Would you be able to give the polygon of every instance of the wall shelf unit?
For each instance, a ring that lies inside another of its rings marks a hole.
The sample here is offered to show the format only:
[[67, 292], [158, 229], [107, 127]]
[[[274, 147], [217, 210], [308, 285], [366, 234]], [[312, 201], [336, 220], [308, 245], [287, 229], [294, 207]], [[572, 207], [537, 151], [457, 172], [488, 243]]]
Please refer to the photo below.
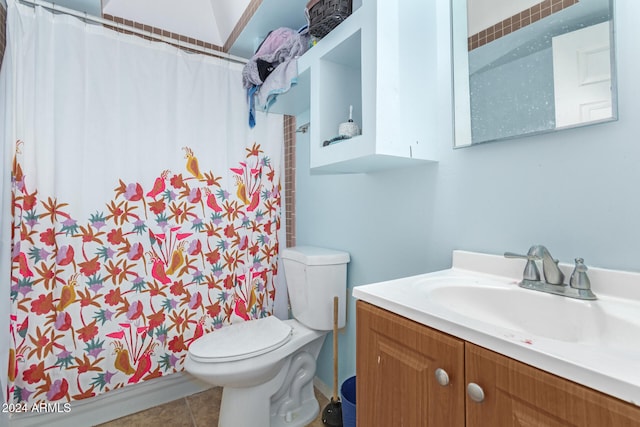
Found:
[[[309, 111], [310, 119], [310, 165], [312, 173], [359, 173], [424, 164], [436, 161], [436, 100], [437, 82], [436, 45], [437, 41], [435, 5], [430, 2], [390, 2], [382, 0], [371, 0], [362, 4], [343, 22], [298, 59], [299, 83], [287, 93], [280, 96], [270, 111], [294, 115]], [[324, 146], [324, 142], [337, 136], [339, 124], [348, 120], [349, 105], [353, 105], [353, 120], [361, 127], [361, 135]]]

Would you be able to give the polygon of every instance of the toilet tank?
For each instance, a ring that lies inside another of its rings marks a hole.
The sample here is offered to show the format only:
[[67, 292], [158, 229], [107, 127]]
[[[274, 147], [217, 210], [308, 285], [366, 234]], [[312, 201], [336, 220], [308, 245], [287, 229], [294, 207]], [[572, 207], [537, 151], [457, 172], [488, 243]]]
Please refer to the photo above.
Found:
[[308, 327], [318, 330], [331, 330], [333, 326], [333, 302], [334, 296], [339, 296], [338, 309], [338, 327], [344, 327], [346, 320], [346, 265], [350, 260], [350, 255], [346, 252], [330, 249], [308, 246], [297, 246], [283, 250], [282, 254], [285, 274], [293, 317]]

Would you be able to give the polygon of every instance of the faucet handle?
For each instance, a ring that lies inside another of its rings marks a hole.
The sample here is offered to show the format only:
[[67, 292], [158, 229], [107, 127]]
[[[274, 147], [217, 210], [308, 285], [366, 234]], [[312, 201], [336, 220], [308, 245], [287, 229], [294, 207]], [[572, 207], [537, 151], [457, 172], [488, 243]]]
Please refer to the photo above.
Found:
[[524, 255], [511, 252], [505, 252], [504, 254], [505, 258], [519, 258], [527, 260], [523, 273], [523, 280], [540, 281], [540, 273], [535, 261], [542, 259], [538, 255], [530, 253], [531, 254]]
[[591, 289], [590, 280], [587, 274], [588, 269], [584, 262], [583, 258], [576, 258], [574, 270], [570, 278], [570, 287], [578, 289], [587, 289]]

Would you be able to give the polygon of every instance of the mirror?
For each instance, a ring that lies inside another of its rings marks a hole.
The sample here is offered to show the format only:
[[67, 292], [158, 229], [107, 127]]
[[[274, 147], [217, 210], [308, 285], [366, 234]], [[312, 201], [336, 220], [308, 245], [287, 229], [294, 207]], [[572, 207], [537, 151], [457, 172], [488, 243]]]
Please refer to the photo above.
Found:
[[484, 142], [495, 141], [615, 120], [617, 116], [615, 69], [613, 38], [613, 0], [452, 0], [452, 14], [455, 147], [463, 147]]

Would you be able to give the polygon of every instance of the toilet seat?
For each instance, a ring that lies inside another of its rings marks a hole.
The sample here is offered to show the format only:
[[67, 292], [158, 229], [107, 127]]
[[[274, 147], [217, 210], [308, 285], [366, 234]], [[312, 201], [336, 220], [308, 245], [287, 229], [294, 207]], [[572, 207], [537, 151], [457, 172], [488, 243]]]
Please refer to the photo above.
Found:
[[285, 344], [292, 336], [292, 327], [274, 316], [269, 316], [264, 318], [236, 323], [207, 334], [199, 338], [190, 345], [189, 350], [190, 355], [194, 360], [202, 362], [224, 362], [241, 360], [257, 356], [271, 351]]

